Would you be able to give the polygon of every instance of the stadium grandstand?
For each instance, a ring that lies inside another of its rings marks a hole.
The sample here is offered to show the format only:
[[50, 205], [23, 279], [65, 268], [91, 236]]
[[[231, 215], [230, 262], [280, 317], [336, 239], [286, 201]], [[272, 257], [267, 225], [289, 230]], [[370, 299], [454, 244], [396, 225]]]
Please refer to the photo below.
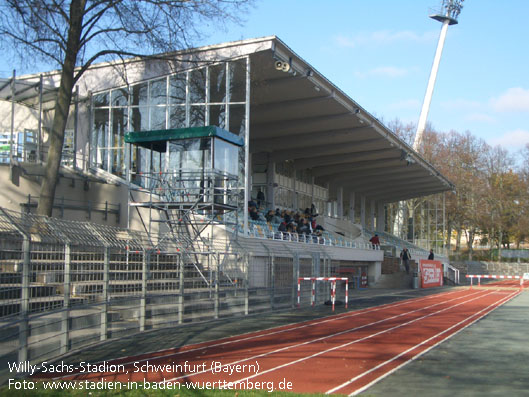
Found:
[[[348, 276], [353, 288], [377, 287], [386, 273], [399, 272], [398, 254], [406, 246], [415, 261], [428, 258], [430, 246], [419, 246], [393, 235], [388, 223], [388, 204], [453, 191], [453, 185], [419, 154], [277, 38], [273, 36], [187, 50], [146, 59], [137, 58], [94, 65], [77, 82], [67, 128], [53, 218], [34, 216], [47, 150], [47, 139], [60, 73], [52, 72], [0, 80], [0, 102], [2, 142], [0, 213], [2, 292], [0, 303], [2, 361], [50, 358], [89, 343], [158, 327], [237, 314], [247, 314], [295, 305], [297, 278]], [[449, 269], [448, 259], [440, 245], [435, 257]], [[329, 286], [323, 285], [316, 291], [319, 302], [325, 299]], [[377, 233], [379, 244], [369, 241]]]

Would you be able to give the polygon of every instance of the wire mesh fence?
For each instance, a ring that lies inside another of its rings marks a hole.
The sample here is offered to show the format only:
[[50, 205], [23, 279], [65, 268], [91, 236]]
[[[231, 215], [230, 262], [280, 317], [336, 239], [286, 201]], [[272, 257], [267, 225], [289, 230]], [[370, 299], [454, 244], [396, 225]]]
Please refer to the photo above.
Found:
[[[279, 251], [258, 254], [240, 246], [236, 239], [217, 238], [209, 244], [209, 251], [185, 251], [178, 242], [165, 239], [163, 247], [151, 243], [159, 237], [140, 232], [85, 222], [69, 221], [0, 209], [0, 384], [10, 376], [7, 363], [27, 361], [37, 363], [58, 357], [70, 351], [113, 338], [118, 338], [147, 330], [215, 318], [242, 315], [292, 307], [296, 300], [296, 277], [330, 275], [334, 266], [330, 259], [318, 256], [313, 253]], [[310, 301], [310, 285], [301, 297], [305, 304]]]

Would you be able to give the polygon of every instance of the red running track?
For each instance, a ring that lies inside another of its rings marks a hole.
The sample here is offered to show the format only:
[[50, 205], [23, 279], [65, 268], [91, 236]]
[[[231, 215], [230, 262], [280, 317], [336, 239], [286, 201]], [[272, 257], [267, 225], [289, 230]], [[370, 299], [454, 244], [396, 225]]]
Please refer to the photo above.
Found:
[[[301, 393], [334, 393], [354, 395], [416, 358], [519, 294], [519, 290], [478, 289], [470, 290], [461, 289], [345, 313], [329, 317], [237, 336], [229, 338], [131, 357], [127, 357], [105, 362], [106, 366], [115, 365], [106, 372], [52, 374], [56, 379], [130, 382], [172, 382], [176, 384], [186, 384], [201, 388], [288, 390]], [[39, 374], [41, 379], [48, 374]]]

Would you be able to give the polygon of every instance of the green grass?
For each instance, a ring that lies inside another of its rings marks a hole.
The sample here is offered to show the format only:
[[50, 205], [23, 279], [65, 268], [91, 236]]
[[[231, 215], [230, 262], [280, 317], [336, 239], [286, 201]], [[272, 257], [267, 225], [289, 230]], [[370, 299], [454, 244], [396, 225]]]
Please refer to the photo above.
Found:
[[[177, 385], [175, 390], [163, 390], [143, 389], [141, 382], [138, 382], [138, 389], [129, 390], [125, 384], [121, 384], [121, 389], [116, 389], [120, 386], [114, 382], [116, 390], [110, 390], [108, 382], [106, 385], [107, 390], [85, 389], [81, 390], [72, 388], [60, 390], [50, 390], [48, 382], [36, 382], [26, 383], [24, 388], [23, 380], [19, 380], [17, 384], [18, 390], [16, 389], [14, 384], [0, 388], [0, 396], [26, 396], [30, 397], [51, 396], [89, 396], [98, 397], [119, 396], [142, 397], [203, 397], [257, 397], [272, 396], [276, 397], [315, 396], [324, 396], [321, 394], [301, 394], [284, 391], [277, 391], [269, 392], [266, 390], [218, 390], [220, 389], [206, 390], [196, 389], [192, 390], [185, 388], [182, 384], [179, 389]], [[92, 382], [89, 387], [97, 387], [96, 383]], [[35, 388], [30, 390], [31, 385]]]

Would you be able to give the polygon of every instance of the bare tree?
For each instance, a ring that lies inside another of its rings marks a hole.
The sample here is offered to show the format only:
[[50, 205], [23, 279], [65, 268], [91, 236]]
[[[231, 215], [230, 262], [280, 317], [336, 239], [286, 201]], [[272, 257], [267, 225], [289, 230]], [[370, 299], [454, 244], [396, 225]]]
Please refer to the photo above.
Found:
[[151, 56], [157, 53], [164, 53], [188, 47], [200, 36], [203, 28], [212, 24], [225, 27], [229, 22], [240, 22], [240, 17], [251, 0], [37, 0], [3, 0], [0, 6], [0, 35], [4, 49], [11, 49], [21, 58], [39, 58], [58, 67], [61, 72], [60, 82], [49, 141], [49, 148], [44, 177], [42, 181], [37, 214], [51, 216], [62, 152], [65, 130], [74, 86], [81, 76], [94, 62], [107, 60], [117, 56]]

